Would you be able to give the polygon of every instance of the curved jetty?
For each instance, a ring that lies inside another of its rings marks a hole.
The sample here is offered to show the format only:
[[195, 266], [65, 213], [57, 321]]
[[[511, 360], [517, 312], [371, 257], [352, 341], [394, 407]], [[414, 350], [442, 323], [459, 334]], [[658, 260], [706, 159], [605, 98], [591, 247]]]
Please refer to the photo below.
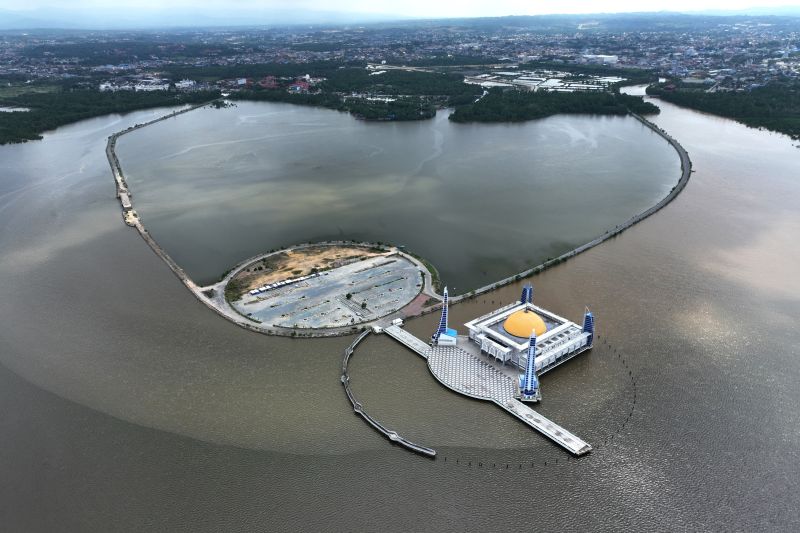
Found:
[[[681, 175], [677, 183], [665, 197], [656, 204], [589, 242], [582, 245], [555, 258], [544, 262], [538, 265], [475, 290], [470, 293], [450, 297], [450, 303], [455, 303], [464, 299], [488, 292], [543, 271], [581, 253], [590, 249], [617, 235], [660, 210], [676, 198], [679, 193], [684, 189], [689, 180], [692, 170], [692, 163], [687, 151], [681, 146], [679, 142], [668, 134], [664, 130], [640, 115], [631, 112], [630, 115], [667, 141], [676, 151], [679, 156], [681, 164]], [[426, 310], [426, 311], [435, 310], [435, 306]]]
[[341, 380], [348, 398], [353, 406], [354, 412], [360, 416], [374, 428], [385, 436], [391, 441], [419, 454], [432, 458], [436, 456], [436, 450], [416, 444], [401, 436], [395, 431], [388, 428], [364, 411], [362, 404], [357, 399], [351, 389], [348, 367], [350, 357], [353, 353], [356, 346], [365, 338], [369, 335], [370, 331], [368, 330], [360, 334], [348, 347], [345, 351], [342, 366], [342, 371]]

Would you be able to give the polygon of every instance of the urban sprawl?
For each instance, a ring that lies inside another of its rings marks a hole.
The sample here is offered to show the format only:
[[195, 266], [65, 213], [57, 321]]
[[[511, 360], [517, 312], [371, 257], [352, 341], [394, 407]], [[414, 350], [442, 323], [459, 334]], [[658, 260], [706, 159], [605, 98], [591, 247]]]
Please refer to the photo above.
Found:
[[[796, 19], [777, 17], [686, 17], [675, 15], [649, 19], [593, 17], [483, 19], [323, 27], [302, 26], [256, 29], [195, 29], [160, 31], [9, 31], [0, 36], [0, 78], [9, 86], [16, 83], [72, 82], [74, 86], [109, 91], [125, 90], [148, 91], [234, 90], [255, 87], [301, 93], [313, 92], [322, 78], [304, 74], [224, 77], [191, 75], [193, 69], [268, 64], [309, 64], [332, 63], [369, 68], [372, 75], [381, 76], [389, 66], [423, 70], [451, 65], [472, 66], [464, 81], [485, 86], [510, 86], [538, 90], [599, 90], [618, 80], [624, 69], [644, 69], [712, 92], [752, 90], [775, 80], [795, 80], [800, 72], [800, 33]], [[566, 80], [556, 65], [613, 68], [614, 76], [595, 76], [585, 81]], [[189, 75], [178, 72], [181, 68], [188, 69]]]

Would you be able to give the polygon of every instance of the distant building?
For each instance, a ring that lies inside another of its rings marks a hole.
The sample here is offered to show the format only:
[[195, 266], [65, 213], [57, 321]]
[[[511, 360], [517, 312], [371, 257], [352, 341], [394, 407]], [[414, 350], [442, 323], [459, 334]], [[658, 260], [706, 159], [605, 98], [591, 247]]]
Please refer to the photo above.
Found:
[[616, 55], [589, 54], [584, 54], [582, 57], [585, 61], [589, 63], [604, 64], [616, 64], [618, 61], [618, 56]]
[[168, 80], [160, 79], [156, 78], [146, 77], [135, 83], [134, 88], [137, 91], [165, 91], [169, 89], [169, 84]]
[[193, 90], [197, 85], [194, 80], [185, 79], [177, 82], [175, 84], [176, 89], [181, 90]]

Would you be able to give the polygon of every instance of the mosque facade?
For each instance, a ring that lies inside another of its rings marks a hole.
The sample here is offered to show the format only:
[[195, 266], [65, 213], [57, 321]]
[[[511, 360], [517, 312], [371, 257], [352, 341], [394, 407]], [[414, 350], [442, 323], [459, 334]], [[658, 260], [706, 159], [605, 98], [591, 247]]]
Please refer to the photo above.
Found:
[[465, 324], [468, 331], [469, 340], [478, 346], [482, 354], [492, 357], [505, 365], [513, 365], [523, 371], [527, 371], [529, 354], [534, 354], [535, 372], [540, 374], [592, 347], [594, 333], [594, 316], [586, 309], [583, 327], [577, 324], [533, 304], [533, 286], [527, 285], [523, 290], [522, 295], [519, 301], [486, 314]]
[[430, 346], [460, 347], [468, 352], [479, 352], [481, 356], [493, 357], [506, 370], [502, 373], [521, 371], [517, 378], [515, 398], [528, 402], [538, 402], [541, 398], [538, 376], [567, 361], [592, 347], [595, 327], [594, 317], [587, 307], [584, 317], [583, 326], [579, 325], [533, 304], [533, 286], [529, 284], [524, 287], [519, 301], [477, 318], [465, 324], [469, 337], [459, 337], [458, 332], [448, 326], [449, 300], [447, 288], [445, 288], [440, 323], [431, 338]]

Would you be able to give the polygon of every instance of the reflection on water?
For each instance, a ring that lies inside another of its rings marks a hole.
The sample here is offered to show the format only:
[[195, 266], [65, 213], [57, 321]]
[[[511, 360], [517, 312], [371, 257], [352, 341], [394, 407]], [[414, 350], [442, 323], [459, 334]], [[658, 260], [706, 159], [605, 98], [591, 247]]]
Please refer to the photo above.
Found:
[[238, 261], [266, 250], [305, 241], [347, 238], [402, 244], [432, 261], [449, 284], [464, 292], [512, 274], [582, 244], [656, 203], [676, 184], [680, 173], [678, 156], [666, 142], [632, 118], [579, 116], [564, 116], [523, 124], [462, 125], [450, 123], [443, 111], [433, 121], [383, 124], [365, 123], [333, 111], [270, 103], [240, 103], [237, 108], [200, 110], [121, 137], [118, 150], [138, 211], [153, 235], [182, 266], [201, 283], [211, 282]]

